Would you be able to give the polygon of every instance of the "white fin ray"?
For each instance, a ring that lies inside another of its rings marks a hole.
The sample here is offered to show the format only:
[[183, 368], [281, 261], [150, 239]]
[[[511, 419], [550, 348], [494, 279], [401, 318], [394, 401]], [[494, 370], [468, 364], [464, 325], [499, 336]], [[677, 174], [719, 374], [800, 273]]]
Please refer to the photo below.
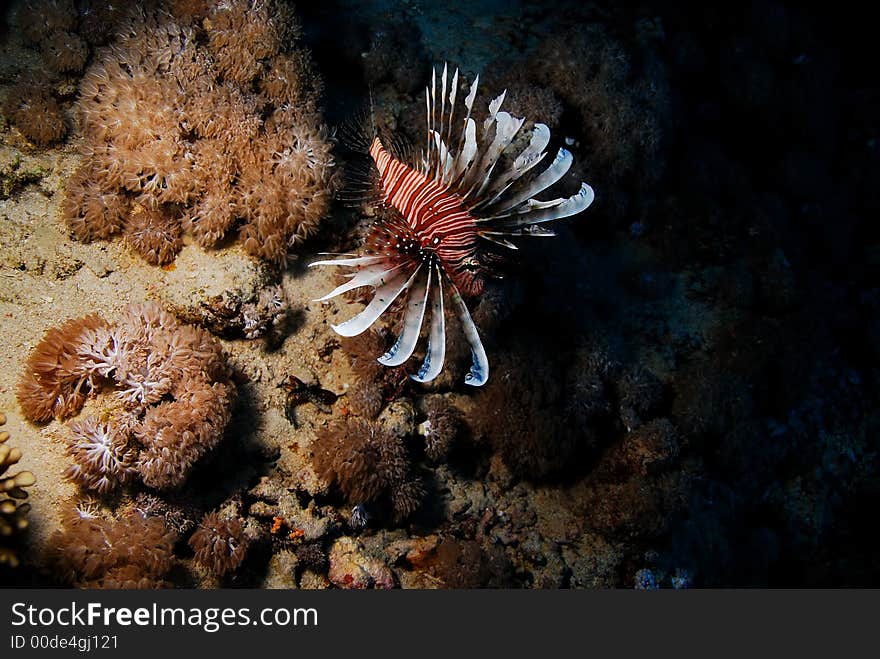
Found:
[[488, 135], [488, 132], [496, 119], [496, 116], [506, 96], [506, 90], [489, 103], [489, 114], [485, 121], [484, 121], [482, 134], [484, 138]]
[[[456, 67], [452, 80], [449, 97], [450, 109], [445, 140], [447, 145], [451, 145], [453, 121], [455, 110], [455, 103], [458, 89], [459, 71]], [[444, 183], [448, 183], [448, 179], [444, 178]]]
[[477, 329], [461, 296], [454, 284], [450, 281], [452, 289], [452, 300], [466, 339], [471, 349], [472, 363], [469, 373], [465, 376], [465, 384], [473, 386], [481, 386], [485, 384], [489, 375], [489, 363]]
[[421, 278], [416, 282], [409, 294], [401, 333], [393, 346], [377, 360], [380, 364], [390, 367], [400, 366], [412, 356], [418, 341], [427, 305], [428, 295], [431, 285], [432, 271], [429, 267], [426, 277], [427, 281], [423, 283]]
[[556, 237], [555, 231], [546, 228], [539, 225], [527, 225], [522, 227], [505, 228], [501, 228], [489, 231], [481, 231], [479, 235], [488, 240], [502, 244], [513, 249], [519, 249], [516, 245], [503, 238], [503, 236], [518, 237], [528, 236], [529, 237]]
[[338, 325], [331, 325], [332, 329], [339, 335], [347, 337], [357, 336], [370, 327], [388, 308], [403, 291], [410, 287], [413, 281], [421, 269], [420, 264], [407, 280], [405, 273], [376, 289], [375, 295], [365, 309], [350, 319]]
[[553, 185], [563, 177], [571, 167], [573, 160], [571, 153], [564, 148], [560, 148], [554, 160], [548, 168], [513, 196], [502, 203], [500, 208], [495, 209], [492, 214], [496, 215], [515, 208], [525, 201]]
[[555, 204], [551, 207], [515, 215], [498, 223], [503, 227], [518, 227], [546, 222], [574, 215], [586, 209], [593, 201], [595, 197], [593, 189], [586, 183], [582, 183], [580, 190], [574, 195]]
[[309, 264], [309, 267], [324, 265], [343, 266], [364, 266], [374, 264], [387, 259], [387, 257], [376, 255], [374, 256], [363, 256], [351, 258], [345, 258], [326, 260], [320, 260]]
[[438, 133], [434, 132], [433, 137], [439, 153], [438, 159], [442, 166], [438, 167], [441, 177], [441, 182], [445, 182], [454, 165], [454, 160], [449, 151], [446, 144]]
[[445, 115], [447, 96], [446, 90], [447, 88], [447, 70], [448, 68], [447, 63], [444, 63], [443, 71], [441, 77], [441, 90], [440, 88], [441, 105], [440, 120], [436, 130], [438, 134], [442, 135], [445, 125]]
[[453, 182], [454, 181], [465, 175], [474, 159], [478, 150], [476, 139], [476, 124], [474, 120], [468, 117], [465, 123], [465, 127], [463, 133], [463, 143], [455, 160], [455, 164], [452, 175]]
[[479, 236], [489, 241], [499, 245], [514, 250], [520, 249], [516, 245], [502, 237], [496, 237], [499, 236], [508, 235], [509, 234], [493, 231], [483, 231], [478, 234]]
[[485, 199], [474, 206], [472, 210], [484, 207], [490, 206], [500, 198], [513, 184], [534, 167], [547, 155], [545, 151], [550, 139], [550, 130], [545, 124], [535, 123], [529, 143], [516, 158], [509, 169], [502, 175], [498, 176], [495, 182], [486, 190]]
[[388, 275], [390, 275], [400, 268], [404, 264], [399, 264], [389, 269], [385, 263], [380, 263], [365, 267], [349, 275], [351, 279], [337, 287], [327, 294], [320, 298], [313, 300], [315, 302], [323, 302], [331, 299], [351, 290], [366, 286], [384, 285], [388, 279]]
[[443, 294], [443, 285], [442, 276], [439, 266], [435, 266], [437, 273], [437, 281], [432, 298], [431, 321], [427, 351], [419, 371], [414, 375], [409, 375], [412, 380], [423, 383], [428, 382], [436, 378], [442, 371], [445, 359], [445, 312]]
[[466, 110], [466, 114], [463, 121], [462, 132], [459, 140], [459, 144], [465, 143], [465, 134], [468, 122], [471, 121], [472, 108], [477, 92], [479, 81], [479, 75], [477, 75], [471, 85], [468, 94], [465, 99], [464, 102]]

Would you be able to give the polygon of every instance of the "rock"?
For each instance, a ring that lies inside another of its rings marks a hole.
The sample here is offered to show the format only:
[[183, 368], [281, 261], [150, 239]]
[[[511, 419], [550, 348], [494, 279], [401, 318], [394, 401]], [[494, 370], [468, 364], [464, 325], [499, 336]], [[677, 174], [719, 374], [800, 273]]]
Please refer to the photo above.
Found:
[[365, 555], [362, 545], [352, 538], [342, 537], [335, 542], [331, 550], [330, 557], [329, 580], [335, 586], [348, 589], [389, 589], [395, 586], [393, 573], [382, 561]]
[[201, 325], [216, 334], [229, 337], [240, 336], [255, 338], [281, 323], [286, 315], [289, 307], [283, 288], [275, 283], [272, 268], [250, 257], [238, 248], [206, 251], [190, 244], [182, 250], [175, 261], [163, 273], [160, 279], [159, 293], [165, 306], [185, 322]]

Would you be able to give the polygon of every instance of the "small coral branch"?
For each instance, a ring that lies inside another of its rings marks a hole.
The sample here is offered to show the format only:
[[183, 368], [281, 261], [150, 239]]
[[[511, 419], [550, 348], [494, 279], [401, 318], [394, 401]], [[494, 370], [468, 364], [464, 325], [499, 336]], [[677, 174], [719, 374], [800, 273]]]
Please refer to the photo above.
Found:
[[[25, 488], [35, 484], [35, 478], [31, 471], [22, 471], [12, 474], [7, 474], [8, 469], [20, 461], [22, 454], [20, 449], [10, 447], [6, 443], [10, 436], [7, 431], [0, 431], [0, 565], [5, 564], [15, 567], [19, 564], [19, 557], [15, 546], [21, 534], [28, 526], [27, 514], [30, 508], [29, 504], [19, 502], [27, 497]], [[0, 411], [0, 427], [6, 423], [5, 415]]]

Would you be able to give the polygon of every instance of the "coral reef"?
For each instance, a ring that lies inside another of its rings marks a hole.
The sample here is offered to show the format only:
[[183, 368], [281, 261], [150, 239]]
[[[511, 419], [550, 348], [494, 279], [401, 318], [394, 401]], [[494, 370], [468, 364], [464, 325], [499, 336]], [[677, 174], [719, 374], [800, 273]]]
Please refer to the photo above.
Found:
[[330, 202], [333, 159], [330, 142], [316, 109], [320, 83], [312, 71], [306, 51], [296, 48], [300, 27], [282, 2], [267, 2], [254, 6], [244, 0], [202, 7], [172, 3], [172, 16], [160, 10], [134, 12], [113, 44], [102, 52], [79, 85], [78, 117], [85, 137], [82, 166], [69, 184], [62, 213], [75, 236], [86, 241], [123, 232], [128, 245], [152, 264], [170, 263], [181, 247], [181, 231], [190, 232], [202, 247], [215, 247], [230, 234], [237, 233], [247, 253], [277, 263], [283, 262], [290, 245], [314, 233]]
[[[395, 342], [382, 326], [353, 340], [334, 338], [327, 326], [338, 310], [307, 303], [330, 280], [294, 266], [277, 289], [277, 268], [230, 246], [253, 218], [239, 214], [240, 202], [269, 216], [278, 209], [275, 184], [259, 199], [263, 160], [239, 161], [228, 145], [249, 138], [254, 152], [269, 143], [282, 90], [318, 69], [285, 42], [287, 21], [275, 3], [248, 2], [255, 19], [235, 42], [244, 3], [167, 0], [132, 3], [37, 1], [32, 41], [24, 32], [22, 2], [11, 2], [0, 51], [1, 122], [0, 221], [0, 339], [6, 374], [29, 363], [18, 389], [22, 410], [48, 427], [10, 427], [24, 457], [14, 465], [0, 442], [0, 576], [18, 585], [358, 588], [513, 587], [537, 588], [864, 587], [879, 583], [876, 512], [880, 497], [880, 351], [878, 98], [872, 61], [863, 54], [874, 24], [831, 9], [819, 15], [775, 2], [685, 9], [665, 3], [540, 5], [525, 3], [396, 3], [344, 2], [345, 22], [334, 3], [300, 3], [297, 8], [327, 87], [327, 121], [342, 122], [370, 95], [379, 122], [421, 144], [424, 137], [423, 63], [449, 61], [481, 74], [481, 89], [507, 92], [503, 107], [517, 116], [539, 116], [576, 161], [558, 187], [583, 178], [597, 182], [596, 214], [588, 221], [559, 228], [560, 240], [517, 251], [519, 275], [491, 282], [471, 311], [488, 349], [499, 357], [485, 391], [465, 391], [452, 369], [426, 387], [374, 361]], [[75, 67], [83, 40], [91, 51], [86, 64], [113, 72], [113, 84], [93, 80], [100, 94], [120, 92], [112, 112], [139, 143], [129, 151], [120, 137], [43, 149], [64, 134], [79, 81]], [[100, 295], [102, 308], [125, 306], [125, 296], [154, 297], [178, 318], [223, 337], [227, 358], [184, 337], [165, 339], [164, 322], [88, 317]], [[186, 543], [198, 532], [227, 550], [212, 514], [252, 538], [246, 559], [222, 577]], [[341, 211], [321, 226], [320, 251], [350, 253], [372, 220]], [[137, 43], [153, 43], [165, 57], [167, 86], [132, 56], [130, 83], [110, 65]], [[67, 233], [85, 242], [117, 236], [168, 268], [144, 268], [112, 249], [76, 244]], [[102, 502], [80, 505], [74, 520], [59, 499], [65, 470]], [[191, 106], [170, 90], [182, 73], [207, 67]], [[31, 469], [41, 487], [20, 501], [1, 491]], [[445, 360], [453, 369], [468, 361], [468, 342], [451, 338]], [[41, 553], [59, 515], [65, 520], [50, 562]], [[283, 338], [283, 351], [237, 339], [259, 334]], [[223, 249], [207, 253], [189, 244], [202, 230]], [[227, 360], [241, 392], [231, 419]], [[198, 353], [188, 386], [176, 365]], [[212, 110], [208, 123], [193, 124], [197, 101]], [[131, 324], [140, 338], [118, 343], [122, 326]], [[154, 184], [148, 158], [168, 167]], [[292, 92], [293, 114], [312, 102]], [[179, 26], [178, 37], [141, 26]], [[485, 102], [476, 99], [474, 120], [483, 123]], [[60, 200], [69, 232], [54, 220]], [[124, 351], [131, 366], [111, 366]], [[227, 440], [213, 448], [226, 420]], [[61, 580], [46, 584], [47, 567]]]
[[196, 462], [219, 442], [229, 417], [233, 388], [220, 344], [203, 330], [181, 323], [153, 302], [130, 306], [119, 322], [110, 325], [96, 314], [66, 322], [62, 327], [50, 330], [31, 355], [16, 391], [25, 416], [34, 422], [70, 416], [82, 409], [87, 394], [102, 394], [106, 408], [103, 418], [88, 416], [71, 423], [66, 445], [72, 464], [64, 475], [86, 488], [106, 493], [135, 478], [156, 489], [171, 489], [181, 485]]
[[238, 568], [246, 557], [249, 541], [245, 534], [243, 525], [239, 517], [225, 518], [215, 511], [206, 515], [201, 521], [197, 529], [189, 539], [189, 545], [195, 553], [196, 562], [208, 569], [218, 576], [222, 576]]
[[420, 484], [409, 474], [409, 463], [406, 448], [401, 438], [389, 432], [376, 423], [352, 417], [336, 421], [319, 430], [312, 446], [312, 461], [317, 475], [329, 483], [335, 483], [350, 504], [372, 503], [382, 498], [389, 498], [397, 519], [408, 517], [419, 505], [423, 494]]
[[6, 93], [2, 106], [2, 112], [10, 123], [14, 124], [27, 139], [40, 146], [45, 146], [63, 139], [67, 133], [67, 127], [62, 109], [49, 82], [38, 77], [30, 77], [11, 87]]
[[86, 500], [63, 511], [62, 527], [50, 537], [47, 552], [47, 562], [63, 582], [81, 588], [122, 589], [153, 589], [171, 586], [166, 577], [176, 561], [172, 551], [177, 535], [168, 529], [161, 517], [147, 517], [136, 511], [126, 511], [115, 519], [103, 516], [97, 507]]
[[[6, 472], [21, 459], [21, 451], [6, 444], [10, 436], [7, 431], [0, 431], [0, 565], [18, 566], [20, 562], [17, 550], [17, 545], [22, 533], [28, 526], [27, 514], [30, 508], [30, 504], [20, 502], [28, 496], [25, 488], [35, 484], [35, 477], [31, 471], [20, 471], [15, 474]], [[0, 427], [6, 423], [5, 413], [0, 412]]]

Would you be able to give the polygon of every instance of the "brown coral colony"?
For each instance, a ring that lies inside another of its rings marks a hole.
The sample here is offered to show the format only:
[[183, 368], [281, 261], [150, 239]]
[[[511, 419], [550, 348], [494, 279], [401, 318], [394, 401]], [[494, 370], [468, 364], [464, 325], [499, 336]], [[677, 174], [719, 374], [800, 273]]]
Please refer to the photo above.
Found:
[[298, 24], [282, 3], [268, 2], [251, 9], [250, 3], [234, 1], [204, 9], [189, 3], [170, 3], [171, 13], [136, 11], [114, 43], [99, 53], [81, 83], [77, 114], [85, 139], [82, 147], [83, 163], [69, 184], [62, 212], [71, 231], [80, 240], [102, 239], [122, 231], [129, 246], [153, 265], [171, 262], [182, 247], [182, 231], [187, 231], [202, 247], [213, 247], [235, 231], [248, 254], [281, 264], [290, 246], [313, 233], [329, 204], [333, 160], [330, 141], [316, 109], [320, 83], [311, 71], [307, 52], [289, 48], [299, 35]]
[[136, 478], [156, 489], [171, 489], [180, 486], [197, 460], [218, 443], [228, 420], [232, 387], [220, 344], [203, 330], [182, 324], [153, 303], [131, 306], [120, 321], [111, 325], [95, 314], [77, 319], [49, 331], [30, 356], [17, 389], [18, 400], [27, 419], [38, 422], [71, 417], [82, 409], [88, 395], [103, 395], [104, 410], [100, 418], [90, 415], [71, 422], [66, 440], [72, 464], [64, 474], [87, 489], [105, 494]]

